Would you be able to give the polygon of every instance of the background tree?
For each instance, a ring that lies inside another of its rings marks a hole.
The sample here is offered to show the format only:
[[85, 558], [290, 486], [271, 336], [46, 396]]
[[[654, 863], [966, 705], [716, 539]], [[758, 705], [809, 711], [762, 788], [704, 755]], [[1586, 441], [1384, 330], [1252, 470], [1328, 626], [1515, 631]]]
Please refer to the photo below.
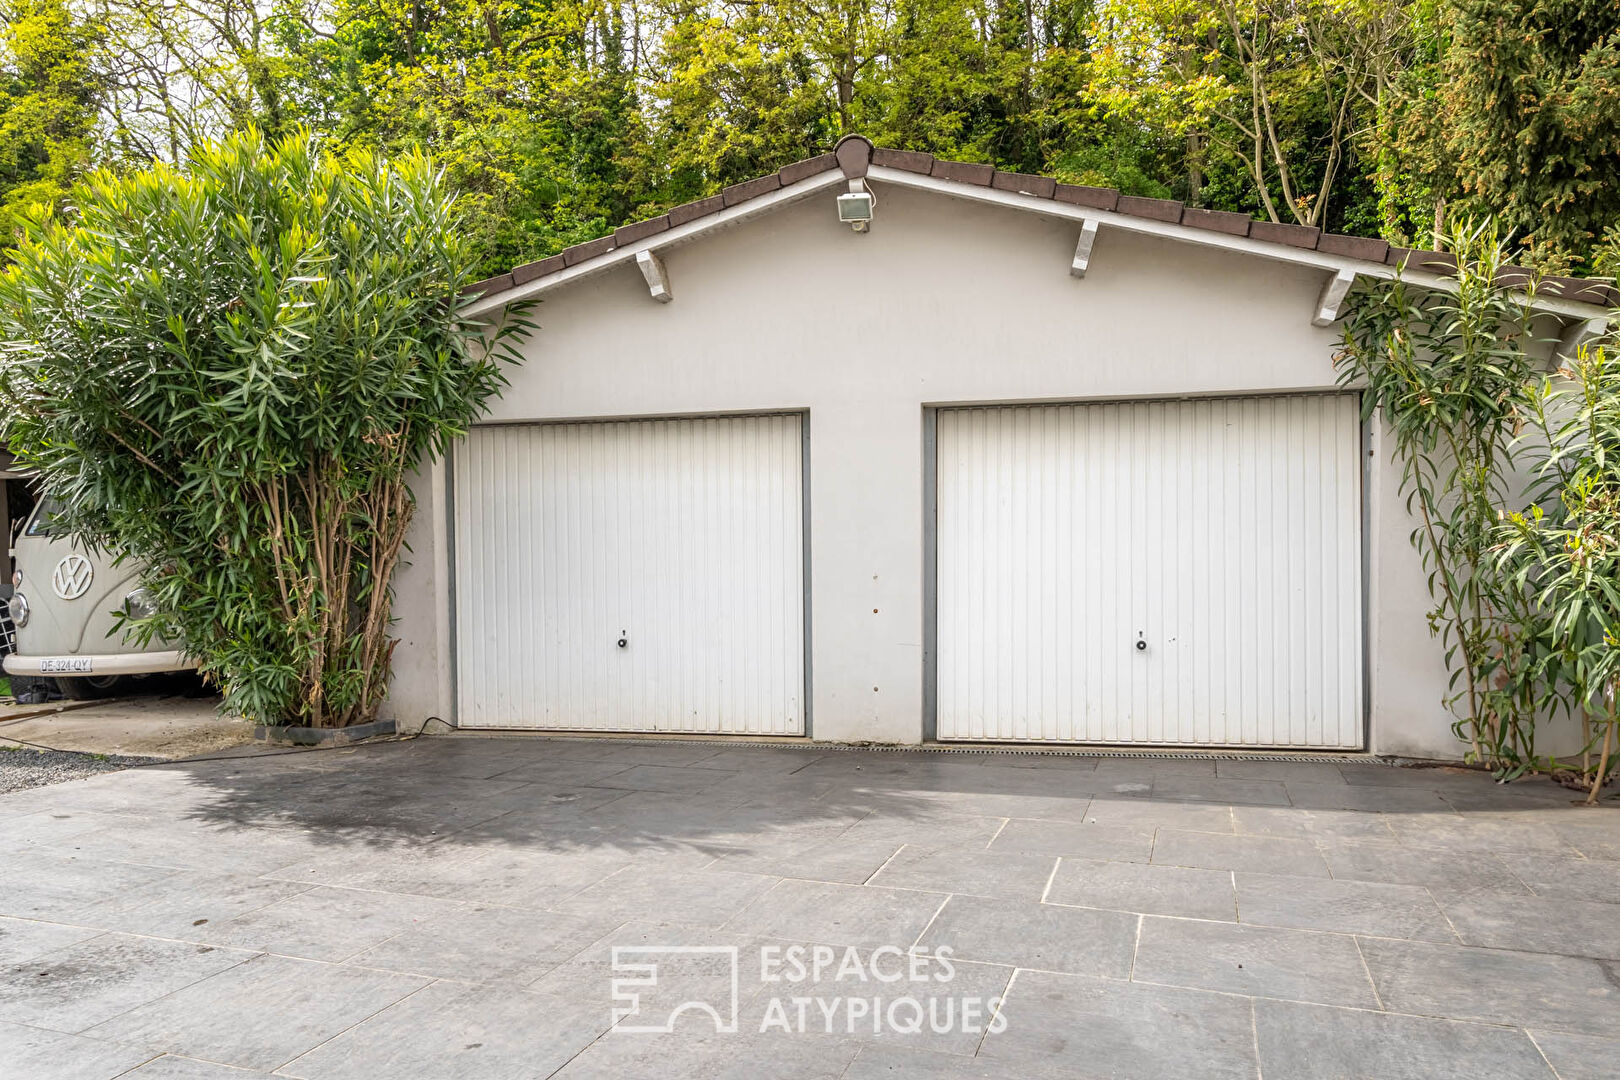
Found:
[[94, 132], [98, 114], [104, 103], [104, 86], [95, 63], [104, 42], [101, 26], [80, 19], [60, 0], [15, 0], [0, 8], [0, 247], [16, 240], [23, 218], [36, 202], [58, 206], [78, 173], [89, 166], [95, 153]]
[[1195, 202], [1208, 195], [1215, 204], [1253, 210], [1272, 221], [1322, 227], [1346, 216], [1334, 198], [1356, 151], [1355, 137], [1364, 103], [1375, 96], [1383, 44], [1376, 33], [1392, 15], [1393, 5], [1367, 0], [1106, 0], [1100, 17], [1094, 83], [1098, 95], [1116, 115], [1138, 118], [1185, 141], [1187, 196]]
[[1450, 40], [1442, 61], [1437, 120], [1456, 188], [1472, 212], [1497, 214], [1548, 270], [1587, 258], [1605, 228], [1620, 222], [1620, 188], [1616, 172], [1620, 156], [1620, 5], [1606, 0], [1453, 0], [1446, 28]]
[[471, 255], [482, 274], [496, 272], [826, 149], [851, 130], [885, 144], [1258, 216], [1429, 246], [1450, 234], [1446, 217], [1506, 211], [1520, 261], [1596, 274], [1605, 230], [1620, 224], [1614, 5], [1587, 0], [615, 0], [103, 0], [0, 0], [12, 43], [0, 48], [0, 99], [72, 103], [70, 133], [41, 140], [22, 119], [4, 184], [44, 183], [16, 204], [54, 195], [87, 164], [123, 169], [183, 160], [193, 144], [250, 123], [273, 135], [302, 124], [337, 146], [435, 154], [461, 198]]
[[160, 609], [131, 630], [176, 641], [224, 686], [226, 708], [262, 723], [339, 727], [371, 720], [386, 691], [394, 642], [389, 638], [391, 585], [414, 505], [406, 480], [421, 461], [464, 430], [501, 382], [499, 367], [521, 318], [486, 343], [479, 327], [462, 321], [456, 299], [472, 270], [444, 176], [420, 153], [391, 161], [366, 151], [331, 153], [301, 132], [272, 143], [252, 129], [217, 144], [199, 144], [181, 167], [160, 164], [125, 176], [99, 171], [73, 187], [67, 218], [40, 224], [23, 242], [0, 279], [0, 433], [63, 502], [62, 525], [84, 542], [127, 553]]

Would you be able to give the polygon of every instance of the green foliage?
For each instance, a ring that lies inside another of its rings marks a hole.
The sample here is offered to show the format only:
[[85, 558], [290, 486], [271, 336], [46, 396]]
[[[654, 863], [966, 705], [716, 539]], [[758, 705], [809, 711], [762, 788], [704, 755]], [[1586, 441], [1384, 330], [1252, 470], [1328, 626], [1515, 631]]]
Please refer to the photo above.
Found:
[[1440, 116], [1450, 169], [1469, 206], [1477, 213], [1493, 213], [1524, 242], [1539, 265], [1556, 270], [1589, 253], [1605, 228], [1620, 222], [1620, 188], [1616, 170], [1620, 157], [1620, 5], [1610, 0], [1452, 0], [1447, 29], [1450, 43], [1441, 66]]
[[98, 171], [73, 188], [68, 220], [39, 222], [1, 278], [0, 431], [63, 503], [65, 527], [88, 543], [128, 553], [161, 612], [127, 629], [177, 640], [225, 690], [227, 706], [261, 722], [343, 726], [372, 719], [388, 683], [390, 585], [414, 505], [406, 480], [420, 462], [462, 432], [501, 383], [500, 365], [522, 316], [486, 343], [476, 326], [463, 322], [455, 299], [473, 271], [443, 175], [420, 153], [391, 161], [365, 151], [334, 154], [301, 132], [273, 142], [252, 130], [196, 148], [183, 168], [161, 164], [127, 175]]
[[100, 79], [91, 63], [101, 40], [100, 27], [80, 21], [61, 0], [18, 0], [0, 9], [0, 246], [9, 246], [20, 234], [24, 219], [35, 204], [59, 205], [76, 175], [91, 158], [90, 136], [101, 102]]
[[1361, 385], [1367, 416], [1380, 415], [1402, 469], [1402, 489], [1415, 524], [1411, 539], [1428, 574], [1431, 630], [1443, 640], [1452, 681], [1447, 704], [1458, 717], [1454, 731], [1471, 746], [1471, 755], [1508, 779], [1533, 768], [1557, 771], [1574, 765], [1546, 758], [1537, 748], [1538, 724], [1567, 712], [1584, 718], [1589, 738], [1575, 772], [1593, 793], [1610, 773], [1620, 678], [1620, 364], [1612, 343], [1582, 350], [1551, 378], [1545, 375], [1545, 343], [1533, 337], [1535, 282], [1521, 293], [1497, 280], [1507, 250], [1494, 224], [1462, 230], [1448, 239], [1459, 258], [1456, 294], [1415, 289], [1399, 278], [1355, 294], [1339, 361], [1342, 382]]
[[[1615, 5], [1594, 0], [730, 0], [280, 0], [264, 6], [225, 0], [95, 0], [81, 11], [58, 0], [0, 0], [9, 43], [0, 48], [0, 116], [13, 101], [20, 133], [0, 142], [21, 164], [0, 163], [0, 203], [55, 202], [86, 163], [124, 169], [183, 159], [190, 144], [251, 123], [273, 137], [300, 124], [338, 145], [388, 153], [431, 152], [460, 196], [468, 249], [481, 274], [495, 273], [821, 151], [854, 130], [887, 145], [1285, 221], [1430, 247], [1452, 215], [1505, 215], [1521, 262], [1600, 274], [1601, 234], [1620, 220]], [[42, 112], [71, 119], [64, 135], [31, 135]]]
[[1493, 226], [1480, 226], [1450, 237], [1460, 261], [1455, 294], [1414, 288], [1399, 278], [1358, 294], [1346, 322], [1344, 348], [1338, 359], [1342, 382], [1361, 384], [1366, 416], [1381, 415], [1402, 469], [1401, 487], [1416, 525], [1410, 539], [1421, 555], [1435, 605], [1429, 615], [1431, 630], [1443, 640], [1453, 693], [1447, 703], [1458, 716], [1456, 733], [1470, 744], [1473, 758], [1509, 772], [1535, 762], [1535, 719], [1546, 669], [1545, 631], [1526, 594], [1497, 573], [1494, 556], [1502, 510], [1520, 496], [1506, 487], [1515, 439], [1521, 429], [1526, 388], [1535, 381], [1541, 366], [1528, 347], [1531, 294], [1513, 294], [1495, 281], [1505, 251]]
[[1601, 754], [1594, 770], [1588, 752], [1584, 769], [1594, 797], [1609, 774], [1618, 722], [1617, 698], [1620, 694], [1620, 354], [1612, 337], [1606, 344], [1582, 349], [1559, 373], [1528, 393], [1528, 410], [1542, 455], [1535, 471], [1538, 483], [1530, 510], [1508, 514], [1498, 561], [1498, 571], [1533, 595], [1553, 646], [1548, 659], [1567, 686], [1567, 704], [1600, 725]]

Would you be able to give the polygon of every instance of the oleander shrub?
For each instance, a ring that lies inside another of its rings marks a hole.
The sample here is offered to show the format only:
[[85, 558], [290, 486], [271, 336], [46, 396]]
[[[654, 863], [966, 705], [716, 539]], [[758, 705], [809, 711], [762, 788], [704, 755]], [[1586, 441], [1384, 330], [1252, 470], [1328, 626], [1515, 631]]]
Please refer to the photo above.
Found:
[[421, 153], [390, 159], [366, 151], [334, 152], [304, 132], [274, 142], [251, 130], [197, 148], [185, 162], [126, 174], [98, 171], [76, 184], [62, 216], [37, 215], [0, 278], [0, 432], [64, 507], [57, 524], [85, 542], [136, 560], [157, 613], [126, 618], [125, 631], [142, 640], [158, 634], [185, 649], [224, 690], [226, 707], [263, 723], [340, 727], [373, 720], [387, 689], [395, 640], [390, 636], [392, 584], [414, 508], [408, 478], [476, 418], [503, 382], [502, 367], [529, 326], [520, 314], [494, 328], [467, 319], [462, 294], [473, 269], [453, 199], [438, 168]]

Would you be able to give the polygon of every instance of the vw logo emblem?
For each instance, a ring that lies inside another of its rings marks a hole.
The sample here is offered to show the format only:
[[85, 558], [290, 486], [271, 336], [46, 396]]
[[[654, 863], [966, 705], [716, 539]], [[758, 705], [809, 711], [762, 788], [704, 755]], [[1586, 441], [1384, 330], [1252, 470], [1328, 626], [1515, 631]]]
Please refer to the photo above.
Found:
[[93, 569], [89, 560], [82, 555], [75, 553], [64, 557], [53, 570], [52, 581], [53, 590], [58, 597], [64, 600], [74, 600], [84, 595], [91, 585], [93, 577]]

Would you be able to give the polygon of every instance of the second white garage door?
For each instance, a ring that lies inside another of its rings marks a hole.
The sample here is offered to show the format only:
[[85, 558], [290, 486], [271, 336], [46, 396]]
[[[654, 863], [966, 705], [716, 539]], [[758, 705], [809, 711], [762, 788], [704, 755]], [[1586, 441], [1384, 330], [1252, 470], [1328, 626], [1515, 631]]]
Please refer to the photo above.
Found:
[[802, 424], [797, 415], [475, 427], [454, 455], [455, 589], [458, 721], [468, 727], [793, 735], [804, 733]]
[[941, 410], [937, 418], [937, 734], [944, 739], [1353, 749], [1362, 745], [1361, 513], [1358, 403], [1353, 395], [1327, 395]]

